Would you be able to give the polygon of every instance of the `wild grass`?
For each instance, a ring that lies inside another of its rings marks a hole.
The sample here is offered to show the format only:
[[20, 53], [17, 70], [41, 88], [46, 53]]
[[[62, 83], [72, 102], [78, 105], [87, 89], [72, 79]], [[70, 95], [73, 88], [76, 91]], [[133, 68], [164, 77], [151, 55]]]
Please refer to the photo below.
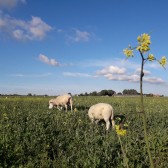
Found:
[[[48, 110], [48, 101], [51, 97], [8, 97], [7, 99], [4, 97], [0, 97], [0, 167], [64, 167], [66, 168], [71, 167], [76, 168], [80, 167], [84, 168], [93, 167], [99, 168], [112, 167], [120, 168], [126, 166], [123, 160], [123, 156], [118, 138], [114, 130], [105, 131], [105, 123], [93, 124], [88, 120], [87, 112], [90, 106], [99, 102], [105, 102], [110, 104], [113, 106], [115, 115], [120, 114], [125, 115], [127, 118], [128, 125], [127, 136], [120, 137], [128, 160], [128, 165], [132, 168], [149, 167], [149, 160], [145, 144], [143, 132], [143, 124], [141, 118], [140, 109], [140, 102], [139, 98], [123, 97], [94, 97], [74, 97], [74, 107], [77, 110], [72, 112], [59, 111], [55, 109]], [[168, 159], [168, 126], [167, 128], [168, 122], [168, 98], [144, 98], [144, 105], [147, 115], [147, 130], [151, 151], [155, 166], [159, 168], [165, 168], [168, 164], [167, 157]]]

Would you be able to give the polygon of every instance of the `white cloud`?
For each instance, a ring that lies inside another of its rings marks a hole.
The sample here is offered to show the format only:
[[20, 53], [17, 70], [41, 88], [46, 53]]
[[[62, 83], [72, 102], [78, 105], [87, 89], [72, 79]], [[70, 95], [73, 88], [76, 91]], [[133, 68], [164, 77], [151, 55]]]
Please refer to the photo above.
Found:
[[146, 67], [156, 69], [164, 68], [157, 62], [153, 62], [151, 63], [152, 62], [148, 63], [147, 62]]
[[52, 58], [50, 59], [46, 56], [42, 54], [40, 54], [38, 58], [39, 60], [49, 65], [54, 66], [59, 66], [59, 64], [56, 60]]
[[42, 74], [12, 74], [8, 76], [17, 77], [25, 77], [36, 78], [47, 77], [52, 75], [52, 73], [46, 73]]
[[[122, 81], [135, 82], [139, 82], [140, 80], [140, 71], [139, 67], [134, 73], [127, 72], [129, 71], [128, 68], [126, 72], [126, 69], [122, 67], [123, 68], [121, 68], [117, 66], [111, 66], [113, 65], [105, 67], [101, 70], [97, 71], [97, 75], [102, 76], [103, 76], [109, 80]], [[155, 77], [145, 77], [150, 75], [151, 75], [151, 72], [146, 70], [144, 70], [144, 72], [145, 76], [144, 75], [143, 81], [149, 83], [153, 84], [157, 84], [159, 83], [161, 84], [166, 82], [163, 79]]]
[[124, 74], [104, 74], [104, 78], [105, 77], [109, 80], [122, 81], [137, 82], [139, 81], [139, 76], [135, 74], [130, 75]]
[[76, 73], [70, 72], [63, 72], [63, 75], [73, 77], [98, 77], [93, 75], [92, 75], [84, 73], [80, 73], [74, 72]]
[[129, 60], [124, 59], [114, 58], [111, 57], [110, 59], [102, 58], [104, 59], [91, 59], [91, 58], [88, 60], [77, 63], [81, 66], [86, 67], [108, 67], [112, 65], [113, 66], [119, 67], [123, 67], [125, 69], [138, 69], [141, 65], [137, 63], [133, 62]]
[[[145, 76], [152, 74], [151, 73], [151, 72], [147, 70], [143, 70]], [[135, 72], [135, 74], [136, 74], [140, 75], [141, 71], [140, 67], [139, 69], [138, 67]]]
[[88, 42], [90, 40], [91, 36], [91, 34], [89, 32], [85, 31], [81, 31], [77, 29], [74, 29], [72, 35], [68, 35], [68, 40], [72, 42]]
[[[105, 67], [95, 72], [95, 75], [93, 75], [82, 73], [78, 73], [64, 72], [63, 75], [74, 77], [98, 77], [102, 76], [108, 79], [109, 80], [119, 81], [138, 82], [140, 81], [140, 73], [141, 69], [139, 68], [140, 66], [139, 64], [132, 62], [118, 59], [116, 60], [108, 60], [110, 61], [105, 60], [105, 62], [104, 62], [100, 60], [98, 61], [94, 60], [90, 61], [90, 64], [86, 62], [84, 62], [81, 64], [78, 65], [82, 66], [80, 65], [87, 66], [100, 67], [104, 65], [105, 65]], [[161, 78], [157, 77], [152, 77], [151, 71], [144, 69], [144, 76], [143, 81], [147, 83], [154, 84], [162, 84], [166, 82]], [[114, 63], [111, 65], [107, 65], [111, 62]], [[114, 65], [115, 63], [115, 67]]]
[[115, 59], [112, 63], [112, 64], [120, 67], [124, 67], [126, 69], [138, 69], [141, 65], [138, 63], [134, 63], [136, 62], [131, 61], [131, 59], [128, 60], [127, 58], [125, 59], [117, 59], [119, 58]]
[[19, 4], [25, 4], [26, 2], [26, 0], [0, 0], [0, 8], [5, 9], [9, 9], [14, 8]]
[[29, 23], [29, 24], [28, 28], [30, 32], [33, 36], [34, 38], [41, 39], [44, 37], [45, 37], [46, 32], [50, 31], [52, 29], [51, 26], [50, 26], [43, 21], [42, 22], [41, 18], [37, 17], [32, 17], [32, 19]]
[[111, 66], [113, 65], [106, 67], [103, 69], [99, 71], [97, 71], [98, 76], [99, 75], [112, 74], [124, 74], [126, 70], [124, 69], [126, 68], [120, 68], [116, 66]]
[[45, 37], [47, 33], [53, 29], [51, 26], [46, 23], [39, 17], [32, 16], [31, 20], [29, 21], [20, 20], [13, 18], [8, 15], [4, 15], [1, 11], [0, 16], [0, 32], [2, 32], [14, 38], [14, 39], [21, 40], [41, 40]]
[[163, 79], [155, 77], [151, 77], [145, 78], [144, 76], [144, 82], [156, 84], [161, 84], [166, 82], [163, 80]]

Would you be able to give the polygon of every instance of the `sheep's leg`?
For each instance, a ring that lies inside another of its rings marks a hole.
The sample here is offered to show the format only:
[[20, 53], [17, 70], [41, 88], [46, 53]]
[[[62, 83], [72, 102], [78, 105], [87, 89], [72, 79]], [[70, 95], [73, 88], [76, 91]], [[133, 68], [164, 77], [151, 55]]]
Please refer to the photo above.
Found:
[[67, 113], [67, 105], [65, 105], [66, 111]]
[[72, 111], [72, 103], [71, 105], [71, 113]]
[[115, 122], [113, 118], [112, 121], [112, 127], [115, 128]]
[[110, 120], [106, 121], [106, 130], [109, 130], [110, 126], [110, 121], [108, 121]]
[[71, 111], [72, 113], [72, 99], [70, 99], [70, 101]]
[[61, 109], [58, 105], [57, 108], [60, 112], [61, 110]]

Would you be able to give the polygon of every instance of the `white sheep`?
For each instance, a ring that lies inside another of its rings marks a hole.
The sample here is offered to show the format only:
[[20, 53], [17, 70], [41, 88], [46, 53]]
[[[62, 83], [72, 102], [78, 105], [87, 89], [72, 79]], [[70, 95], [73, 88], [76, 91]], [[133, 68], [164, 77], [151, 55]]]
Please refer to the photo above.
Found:
[[52, 109], [55, 105], [60, 111], [64, 105], [67, 113], [68, 104], [69, 106], [70, 104], [71, 110], [72, 112], [72, 104], [73, 106], [72, 95], [70, 94], [64, 94], [66, 95], [62, 95], [58, 96], [54, 99], [49, 100], [49, 109]]
[[96, 104], [90, 107], [88, 113], [88, 115], [91, 121], [94, 122], [94, 120], [98, 120], [99, 121], [103, 119], [104, 119], [104, 120], [106, 123], [106, 130], [109, 130], [110, 124], [110, 120], [112, 121], [112, 125], [114, 129], [115, 121], [114, 123], [114, 118], [113, 109], [111, 105], [106, 103], [99, 103], [97, 104]]

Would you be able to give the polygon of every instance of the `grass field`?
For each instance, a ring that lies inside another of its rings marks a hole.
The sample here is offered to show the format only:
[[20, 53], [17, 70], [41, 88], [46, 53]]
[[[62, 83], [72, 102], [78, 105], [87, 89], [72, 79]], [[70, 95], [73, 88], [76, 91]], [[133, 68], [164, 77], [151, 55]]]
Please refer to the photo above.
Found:
[[[121, 114], [126, 116], [128, 125], [127, 134], [121, 137], [121, 139], [126, 155], [128, 164], [130, 168], [149, 168], [149, 160], [145, 144], [143, 131], [141, 114], [135, 114], [140, 111], [140, 101], [138, 97], [93, 97], [73, 97], [75, 111], [61, 112], [56, 109], [48, 110], [48, 101], [51, 97], [0, 97], [0, 167], [8, 167], [33, 168], [40, 167], [45, 168], [49, 167], [68, 168], [70, 167], [75, 168], [87, 168], [91, 167], [100, 168], [110, 167], [119, 168], [125, 167], [125, 163], [123, 160], [123, 155], [117, 134], [114, 130], [105, 131], [105, 123], [101, 122], [98, 124], [92, 124], [88, 118], [87, 113], [90, 106], [99, 102], [105, 102], [110, 104], [113, 106], [115, 115]], [[144, 99], [145, 110], [147, 114], [148, 135], [151, 151], [155, 166], [158, 168], [168, 168], [168, 97], [156, 98], [152, 97]]]

